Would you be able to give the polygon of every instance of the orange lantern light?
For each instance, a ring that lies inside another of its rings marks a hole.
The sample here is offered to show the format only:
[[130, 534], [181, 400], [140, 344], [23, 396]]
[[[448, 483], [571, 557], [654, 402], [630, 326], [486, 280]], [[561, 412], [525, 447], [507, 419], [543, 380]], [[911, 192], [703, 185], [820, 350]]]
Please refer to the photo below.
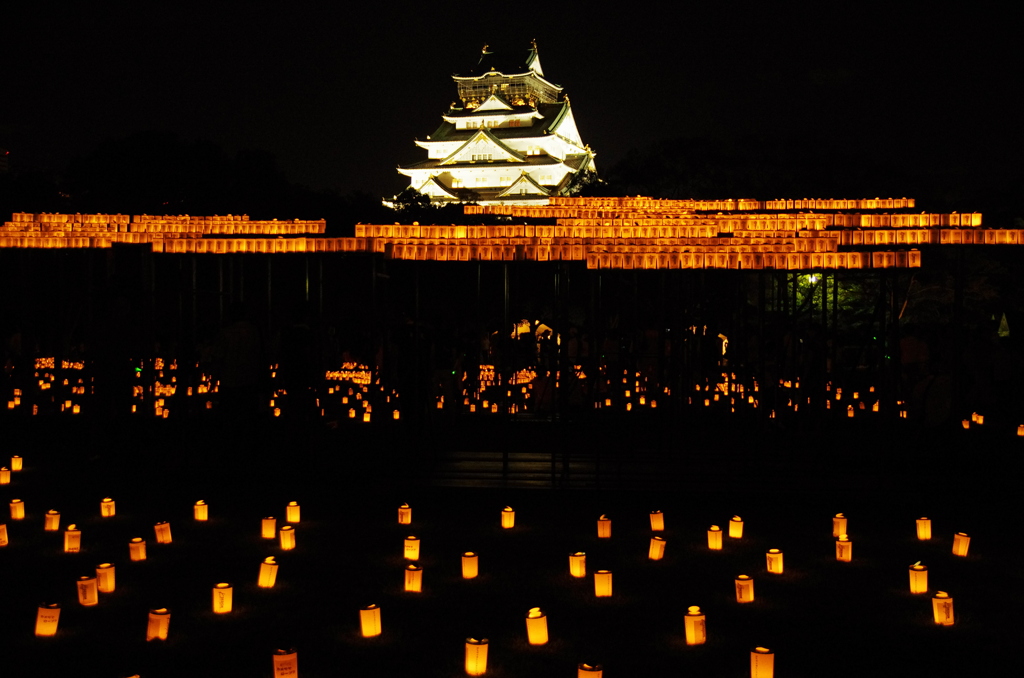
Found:
[[94, 576], [83, 576], [78, 578], [77, 586], [78, 600], [81, 605], [86, 606], [93, 606], [98, 604], [98, 597], [97, 578]]
[[97, 587], [99, 592], [106, 593], [114, 592], [116, 586], [115, 575], [115, 566], [110, 563], [103, 563], [97, 566], [96, 571]]
[[783, 554], [780, 549], [776, 549], [769, 549], [766, 555], [767, 565], [767, 572], [775, 574], [782, 574], [784, 569], [783, 558]]
[[698, 645], [706, 643], [706, 618], [698, 606], [690, 606], [684, 618], [684, 624], [686, 643], [689, 645]]
[[231, 612], [233, 607], [233, 587], [228, 583], [218, 583], [212, 589], [212, 611], [216, 614], [226, 614]]
[[194, 519], [197, 521], [208, 521], [208, 505], [202, 500], [198, 500], [194, 506]]
[[722, 550], [722, 532], [719, 526], [713, 524], [709, 529], [707, 535], [709, 550]]
[[146, 638], [147, 641], [158, 640], [166, 640], [168, 634], [170, 618], [170, 611], [166, 608], [157, 608], [149, 611]]
[[847, 525], [847, 519], [843, 513], [838, 513], [833, 518], [833, 537], [837, 537], [842, 534], [848, 534]]
[[949, 626], [954, 624], [953, 598], [943, 591], [938, 591], [932, 600], [933, 606], [933, 615], [935, 623], [940, 625]]
[[739, 575], [735, 580], [736, 600], [740, 603], [746, 603], [753, 602], [754, 598], [754, 583], [751, 577], [747, 575]]
[[750, 666], [751, 674], [751, 678], [773, 678], [774, 674], [774, 655], [768, 648], [760, 647], [756, 647], [751, 653], [751, 661]]
[[297, 667], [297, 652], [293, 649], [286, 650], [280, 649], [274, 650], [273, 659], [274, 678], [297, 678], [298, 674]]
[[6, 524], [0, 524], [0, 547], [7, 546], [9, 542], [8, 537], [7, 528]]
[[77, 528], [75, 524], [70, 524], [64, 534], [64, 552], [69, 553], [76, 553], [80, 552], [81, 544], [81, 532]]
[[659, 510], [650, 512], [650, 522], [652, 531], [664, 531], [664, 514]]
[[25, 516], [25, 511], [24, 502], [19, 499], [12, 499], [10, 502], [10, 512], [12, 520], [22, 520]]
[[261, 535], [263, 539], [273, 539], [277, 536], [276, 523], [276, 519], [272, 517], [266, 517], [262, 519], [261, 528]]
[[0, 467], [0, 485], [6, 485], [10, 483], [11, 471], [6, 467]]
[[261, 563], [258, 580], [258, 586], [264, 588], [271, 588], [275, 585], [278, 567], [274, 557], [268, 557]]
[[598, 538], [611, 538], [612, 521], [604, 515], [601, 515], [597, 522], [597, 534]]
[[291, 523], [300, 523], [300, 513], [301, 511], [300, 506], [297, 502], [293, 501], [286, 504], [286, 522]]
[[412, 509], [407, 503], [403, 503], [398, 509], [398, 524], [411, 524]]
[[54, 636], [57, 632], [60, 613], [60, 605], [55, 603], [53, 604], [43, 604], [38, 607], [35, 628], [35, 636]]
[[471, 552], [465, 552], [462, 556], [462, 575], [464, 579], [470, 579], [478, 577], [478, 554]]
[[44, 523], [44, 530], [49, 531], [59, 531], [60, 513], [55, 510], [50, 510], [45, 514]]
[[296, 539], [294, 527], [290, 525], [286, 525], [281, 528], [279, 532], [279, 542], [281, 550], [293, 550], [296, 546]]
[[928, 589], [928, 574], [927, 567], [918, 562], [910, 566], [909, 570], [910, 590], [912, 594], [926, 593]]
[[422, 567], [413, 564], [409, 564], [405, 569], [404, 586], [404, 590], [410, 592], [422, 592]]
[[361, 632], [363, 637], [375, 637], [381, 635], [382, 631], [381, 620], [381, 609], [377, 604], [372, 604], [360, 609], [360, 620]]
[[514, 527], [515, 519], [515, 511], [511, 507], [507, 506], [502, 510], [501, 519], [501, 526], [505, 529], [509, 529]]
[[651, 538], [649, 548], [649, 552], [648, 556], [650, 560], [659, 560], [663, 559], [666, 545], [666, 540], [658, 535]]
[[846, 534], [841, 534], [837, 539], [835, 548], [836, 560], [842, 562], [851, 562], [852, 558], [852, 543]]
[[420, 540], [414, 536], [407, 536], [404, 541], [404, 558], [407, 560], [418, 560], [420, 552]]
[[917, 538], [920, 540], [931, 540], [931, 520], [925, 516], [916, 520], [916, 528]]
[[172, 542], [171, 529], [168, 521], [162, 521], [154, 525], [154, 527], [157, 543], [164, 544], [168, 544]]
[[743, 532], [743, 520], [738, 516], [734, 516], [730, 519], [729, 526], [729, 537], [737, 539], [742, 538]]
[[576, 578], [582, 578], [586, 576], [586, 556], [585, 552], [576, 552], [569, 555], [569, 567], [570, 575]]
[[954, 555], [966, 557], [968, 552], [970, 541], [970, 537], [965, 533], [959, 532], [954, 535], [952, 553]]
[[21, 456], [14, 455], [11, 459], [11, 463], [10, 468], [12, 472], [17, 472], [23, 470], [23, 460]]
[[577, 678], [603, 678], [603, 671], [601, 665], [592, 665], [584, 663], [578, 664], [578, 673]]
[[487, 669], [488, 639], [481, 639], [467, 638], [465, 646], [465, 670], [467, 675], [472, 676], [480, 676], [485, 674]]
[[608, 570], [597, 570], [594, 575], [595, 597], [612, 597], [612, 572]]
[[101, 517], [113, 517], [116, 512], [116, 507], [115, 502], [111, 497], [107, 497], [101, 500]]
[[548, 632], [546, 616], [538, 606], [530, 609], [526, 617], [526, 625], [529, 645], [542, 645], [548, 643]]

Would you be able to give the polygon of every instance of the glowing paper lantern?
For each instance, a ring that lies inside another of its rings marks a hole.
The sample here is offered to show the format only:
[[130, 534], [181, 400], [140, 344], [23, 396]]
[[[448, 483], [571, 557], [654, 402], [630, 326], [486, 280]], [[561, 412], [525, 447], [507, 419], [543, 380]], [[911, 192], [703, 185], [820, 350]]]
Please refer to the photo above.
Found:
[[658, 535], [651, 538], [649, 548], [649, 554], [648, 556], [650, 560], [661, 560], [664, 555], [666, 544], [666, 540]]
[[597, 522], [597, 534], [598, 538], [610, 538], [612, 525], [611, 520], [604, 515], [601, 515]]
[[768, 648], [760, 647], [756, 647], [751, 653], [751, 678], [773, 678], [774, 674], [774, 655]]
[[225, 614], [232, 612], [233, 602], [233, 587], [227, 583], [218, 583], [212, 589], [212, 611], [216, 614]]
[[16, 455], [12, 456], [10, 468], [12, 472], [17, 472], [22, 470], [23, 466], [23, 461], [22, 457]]
[[407, 536], [404, 541], [404, 558], [408, 560], [418, 560], [420, 551], [420, 540], [414, 536]]
[[577, 578], [582, 578], [586, 576], [586, 554], [583, 552], [577, 552], [569, 555], [569, 565], [570, 575]]
[[132, 538], [129, 543], [130, 553], [130, 559], [133, 561], [139, 561], [146, 560], [146, 542], [141, 538]]
[[970, 538], [966, 533], [958, 532], [954, 536], [952, 551], [953, 555], [966, 557], [968, 552], [970, 542]]
[[478, 576], [478, 554], [471, 552], [465, 552], [462, 556], [462, 575], [464, 579], [471, 579]]
[[650, 513], [650, 522], [652, 531], [664, 531], [664, 516], [661, 510], [657, 510]]
[[538, 606], [530, 609], [526, 617], [526, 625], [529, 645], [542, 645], [548, 643], [548, 632], [546, 616]]
[[114, 500], [108, 497], [101, 500], [101, 517], [113, 517], [116, 512], [116, 506]]
[[612, 572], [608, 570], [597, 570], [594, 575], [595, 597], [608, 597], [612, 596]]
[[291, 550], [295, 548], [296, 542], [294, 527], [290, 525], [286, 525], [281, 528], [279, 534], [279, 538], [280, 548], [283, 550]]
[[274, 586], [276, 579], [278, 569], [278, 565], [275, 561], [275, 557], [268, 557], [261, 563], [258, 581], [258, 586], [264, 588], [270, 588]]
[[70, 524], [64, 534], [64, 552], [71, 553], [76, 553], [80, 552], [81, 542], [81, 532], [77, 528], [75, 524]]
[[783, 563], [783, 554], [780, 549], [769, 549], [766, 555], [767, 563], [767, 572], [775, 574], [782, 574], [784, 566]]
[[98, 597], [97, 578], [94, 576], [83, 576], [78, 578], [77, 586], [78, 600], [81, 605], [86, 606], [93, 606], [98, 604]]
[[208, 505], [202, 500], [198, 500], [194, 506], [194, 519], [197, 521], [208, 521]]
[[738, 539], [743, 537], [743, 520], [738, 516], [733, 516], [729, 523], [729, 537]]
[[948, 626], [954, 624], [953, 600], [945, 591], [938, 591], [932, 600], [933, 606], [933, 616], [936, 624]]
[[168, 633], [170, 618], [170, 611], [166, 608], [159, 608], [149, 611], [146, 638], [147, 641], [158, 640], [166, 640]]
[[404, 590], [410, 592], [422, 592], [422, 567], [413, 564], [409, 564], [405, 569], [404, 586]]
[[24, 502], [19, 499], [12, 499], [10, 503], [10, 512], [12, 520], [22, 520], [25, 516]]
[[916, 520], [916, 526], [917, 538], [920, 540], [931, 540], [931, 520], [925, 516]]
[[274, 651], [273, 658], [274, 678], [297, 678], [298, 674], [297, 669], [297, 652], [293, 649], [286, 650], [278, 649]]
[[913, 594], [926, 593], [928, 589], [928, 574], [927, 567], [918, 562], [909, 567], [910, 592]]
[[709, 550], [722, 550], [722, 532], [718, 525], [711, 525], [707, 533], [708, 543]]
[[467, 638], [465, 646], [465, 670], [467, 675], [474, 676], [480, 676], [486, 674], [487, 664], [488, 639], [481, 639]]
[[293, 501], [286, 504], [286, 522], [291, 523], [300, 523], [300, 506], [297, 502]]
[[706, 643], [706, 620], [704, 615], [698, 606], [690, 606], [684, 618], [684, 624], [686, 643], [689, 645], [699, 645]]
[[168, 521], [163, 521], [156, 524], [154, 527], [157, 543], [164, 544], [172, 543], [171, 529]]
[[501, 519], [501, 524], [502, 528], [509, 529], [514, 527], [515, 517], [515, 512], [511, 507], [507, 506], [502, 510]]
[[360, 609], [360, 620], [361, 632], [363, 637], [373, 637], [381, 635], [382, 631], [381, 620], [381, 609], [377, 604], [372, 604]]
[[584, 663], [578, 664], [578, 674], [577, 678], [603, 678], [603, 671], [601, 665], [591, 665]]
[[833, 519], [833, 537], [837, 537], [842, 534], [848, 534], [847, 525], [847, 518], [841, 513], [837, 513]]
[[837, 540], [835, 549], [836, 553], [836, 560], [842, 562], [851, 562], [852, 558], [852, 544], [846, 534], [841, 534]]
[[60, 513], [55, 510], [50, 510], [45, 514], [44, 523], [44, 530], [49, 531], [59, 531]]
[[412, 509], [407, 503], [403, 503], [398, 509], [398, 524], [411, 524]]
[[54, 636], [57, 632], [60, 613], [60, 605], [55, 603], [53, 604], [43, 604], [38, 607], [35, 628], [35, 636]]
[[272, 517], [266, 517], [262, 519], [261, 532], [262, 539], [274, 539], [277, 533], [276, 526], [276, 519]]
[[7, 546], [9, 542], [8, 539], [7, 527], [6, 524], [0, 524], [0, 547]]
[[97, 587], [99, 592], [108, 593], [115, 591], [115, 566], [110, 563], [103, 563], [97, 566], [96, 571]]
[[5, 485], [10, 483], [11, 473], [9, 469], [5, 467], [0, 467], [0, 485]]

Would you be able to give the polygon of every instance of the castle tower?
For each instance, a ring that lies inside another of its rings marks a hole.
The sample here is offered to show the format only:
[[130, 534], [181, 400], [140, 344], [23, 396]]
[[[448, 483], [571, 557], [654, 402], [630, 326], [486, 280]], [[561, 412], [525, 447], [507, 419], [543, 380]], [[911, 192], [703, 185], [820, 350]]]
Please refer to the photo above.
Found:
[[480, 204], [543, 204], [551, 196], [569, 195], [578, 172], [595, 172], [594, 152], [581, 141], [568, 98], [562, 94], [562, 87], [545, 79], [535, 42], [526, 53], [524, 60], [492, 52], [485, 46], [478, 64], [468, 72], [453, 76], [460, 102], [453, 102], [436, 131], [416, 144], [427, 151], [427, 160], [398, 168], [399, 172], [409, 177], [412, 188], [430, 197], [433, 202], [476, 202]]

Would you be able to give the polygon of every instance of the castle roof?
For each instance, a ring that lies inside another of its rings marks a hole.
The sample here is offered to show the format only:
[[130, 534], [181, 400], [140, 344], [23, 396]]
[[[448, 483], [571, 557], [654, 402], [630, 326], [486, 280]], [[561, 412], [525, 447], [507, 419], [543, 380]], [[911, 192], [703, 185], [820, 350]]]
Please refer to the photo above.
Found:
[[[538, 122], [528, 127], [509, 127], [493, 128], [494, 134], [500, 138], [525, 138], [541, 136], [552, 133], [556, 130], [568, 112], [569, 104], [564, 102], [547, 104], [538, 104], [536, 108], [539, 118]], [[428, 137], [427, 142], [438, 142], [465, 141], [472, 137], [478, 130], [474, 129], [457, 129], [455, 123], [445, 121]], [[525, 113], [531, 111], [533, 107], [525, 106], [513, 108], [514, 113]], [[452, 111], [445, 115], [449, 117], [455, 117], [454, 112], [460, 117], [471, 117], [471, 115], [466, 115]], [[478, 115], [495, 114], [491, 111], [486, 111]]]

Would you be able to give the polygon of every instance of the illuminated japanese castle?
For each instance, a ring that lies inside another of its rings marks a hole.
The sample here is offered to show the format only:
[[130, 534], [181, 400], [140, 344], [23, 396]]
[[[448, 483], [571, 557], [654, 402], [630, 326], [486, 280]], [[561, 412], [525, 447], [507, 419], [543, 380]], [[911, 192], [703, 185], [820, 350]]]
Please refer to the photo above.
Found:
[[480, 204], [539, 204], [551, 197], [571, 194], [574, 176], [583, 171], [595, 171], [594, 154], [581, 140], [568, 98], [562, 95], [562, 87], [545, 79], [535, 43], [526, 53], [525, 60], [511, 59], [484, 49], [477, 66], [465, 74], [453, 76], [461, 103], [453, 102], [436, 131], [415, 143], [427, 151], [427, 160], [399, 168], [399, 172], [410, 177], [412, 188], [428, 196], [435, 202], [476, 202]]

